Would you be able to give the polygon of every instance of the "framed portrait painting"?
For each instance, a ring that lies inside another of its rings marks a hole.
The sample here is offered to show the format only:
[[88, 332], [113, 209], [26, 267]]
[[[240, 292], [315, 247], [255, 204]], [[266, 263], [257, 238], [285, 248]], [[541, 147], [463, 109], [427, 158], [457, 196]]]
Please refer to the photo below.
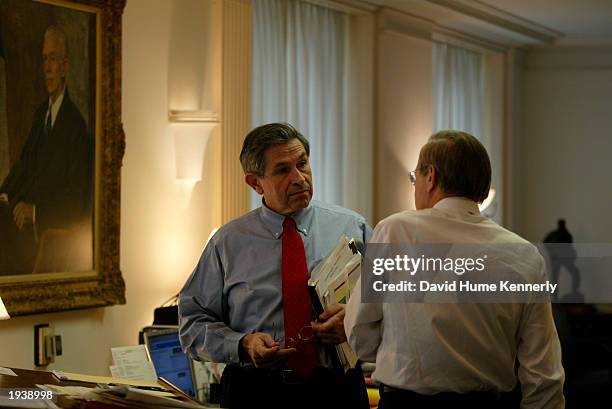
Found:
[[119, 268], [120, 172], [125, 143], [121, 122], [121, 17], [126, 0], [0, 0], [0, 294], [11, 316], [125, 303], [125, 287]]

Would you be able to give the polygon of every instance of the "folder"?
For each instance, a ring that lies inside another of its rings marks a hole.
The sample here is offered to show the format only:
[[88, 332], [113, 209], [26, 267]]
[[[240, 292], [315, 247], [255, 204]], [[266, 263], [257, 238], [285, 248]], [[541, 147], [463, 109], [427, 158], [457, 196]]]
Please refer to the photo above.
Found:
[[[346, 304], [348, 301], [356, 283], [361, 269], [361, 256], [353, 239], [349, 240], [346, 236], [342, 236], [332, 250], [314, 269], [308, 282], [308, 290], [315, 310], [318, 316], [328, 307], [333, 304]], [[334, 361], [346, 371], [355, 367], [358, 358], [346, 341], [345, 342], [334, 346], [331, 354]]]

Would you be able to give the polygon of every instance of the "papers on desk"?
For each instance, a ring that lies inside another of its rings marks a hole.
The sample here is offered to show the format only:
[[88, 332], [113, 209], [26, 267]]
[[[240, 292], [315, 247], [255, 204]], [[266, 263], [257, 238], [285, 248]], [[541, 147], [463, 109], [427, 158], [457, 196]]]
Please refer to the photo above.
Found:
[[110, 387], [103, 387], [89, 388], [78, 386], [69, 386], [45, 385], [45, 387], [52, 389], [61, 397], [60, 401], [62, 406], [70, 406], [71, 403], [78, 407], [78, 402], [95, 402], [113, 407], [146, 408], [172, 408], [195, 409], [207, 408], [206, 406], [195, 403], [187, 402], [179, 400], [166, 396], [161, 396], [153, 391], [148, 391], [131, 387], [126, 385], [121, 385]]
[[111, 376], [116, 377], [134, 380], [155, 381], [157, 376], [152, 362], [148, 359], [144, 345], [116, 347], [111, 348], [114, 365], [110, 366]]
[[161, 387], [157, 381], [146, 381], [103, 376], [95, 376], [83, 374], [73, 373], [55, 370], [50, 371], [60, 380], [66, 380], [99, 384], [121, 384], [139, 387]]
[[[358, 280], [361, 269], [361, 255], [358, 251], [354, 240], [349, 240], [346, 236], [342, 236], [332, 251], [315, 268], [308, 283], [310, 293], [313, 303], [318, 314], [333, 304], [346, 304]], [[348, 369], [354, 368], [357, 362], [357, 357], [348, 344], [345, 342], [335, 346], [339, 361], [346, 373]]]

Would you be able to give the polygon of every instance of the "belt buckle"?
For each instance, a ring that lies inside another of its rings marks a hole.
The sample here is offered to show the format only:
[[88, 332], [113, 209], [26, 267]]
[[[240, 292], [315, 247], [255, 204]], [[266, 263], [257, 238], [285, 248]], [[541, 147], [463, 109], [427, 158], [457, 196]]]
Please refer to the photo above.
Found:
[[281, 378], [282, 382], [285, 384], [301, 384], [302, 380], [300, 376], [293, 370], [289, 369], [282, 369], [280, 370]]

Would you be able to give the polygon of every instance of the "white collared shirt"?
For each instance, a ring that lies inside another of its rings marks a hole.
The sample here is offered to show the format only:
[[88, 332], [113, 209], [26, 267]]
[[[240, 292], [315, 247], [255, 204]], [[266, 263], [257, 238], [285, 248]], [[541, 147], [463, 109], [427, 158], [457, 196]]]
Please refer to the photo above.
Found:
[[[346, 309], [345, 328], [349, 342], [361, 360], [376, 363], [373, 379], [390, 386], [425, 394], [444, 392], [496, 391], [501, 392], [512, 390], [516, 383], [515, 370], [515, 358], [520, 362], [518, 374], [522, 387], [523, 399], [521, 408], [564, 408], [563, 390], [564, 372], [561, 362], [561, 349], [549, 304], [489, 304], [361, 303], [361, 282], [359, 281]], [[380, 222], [375, 229], [370, 243], [528, 243], [523, 239], [480, 215], [477, 204], [470, 199], [454, 197], [441, 200], [433, 208], [397, 213]], [[526, 259], [521, 255], [522, 262], [533, 268], [520, 273], [533, 275], [544, 263], [538, 252], [534, 250]]]
[[58, 113], [62, 103], [65, 91], [65, 86], [64, 86], [61, 93], [55, 102], [52, 103], [51, 98], [49, 98], [49, 107], [45, 116], [45, 124], [49, 114], [49, 108], [51, 111], [51, 121], [52, 127], [54, 126]]

